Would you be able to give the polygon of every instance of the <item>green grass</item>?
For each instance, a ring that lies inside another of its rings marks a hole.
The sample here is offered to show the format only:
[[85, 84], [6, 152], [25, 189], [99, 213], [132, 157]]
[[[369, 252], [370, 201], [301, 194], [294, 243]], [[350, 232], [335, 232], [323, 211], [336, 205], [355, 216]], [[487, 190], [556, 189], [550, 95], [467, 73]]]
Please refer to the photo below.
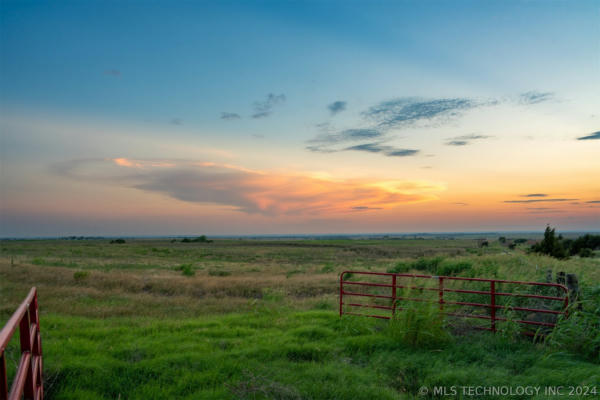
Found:
[[252, 313], [187, 319], [112, 318], [105, 320], [89, 318], [45, 315], [44, 322], [45, 369], [49, 398], [116, 399], [215, 398], [232, 399], [242, 397], [251, 398], [354, 399], [392, 399], [417, 396], [420, 386], [469, 385], [483, 383], [487, 385], [593, 385], [600, 380], [599, 366], [568, 355], [550, 353], [543, 345], [486, 334], [472, 334], [468, 340], [447, 337], [445, 341], [417, 343], [399, 338], [396, 326], [376, 321], [339, 317], [332, 311], [295, 311], [265, 308]]
[[[510, 250], [491, 240], [489, 248], [479, 249], [475, 240], [309, 240], [280, 241], [216, 240], [212, 243], [183, 243], [166, 240], [127, 240], [125, 244], [111, 245], [108, 240], [78, 241], [1, 241], [0, 266], [0, 322], [6, 321], [32, 285], [39, 288], [46, 399], [380, 399], [419, 398], [419, 387], [474, 385], [499, 386], [559, 386], [596, 385], [600, 391], [600, 258], [560, 260]], [[414, 305], [392, 322], [336, 314], [339, 272], [353, 270], [412, 272], [534, 281], [545, 281], [546, 269], [578, 274], [585, 301], [583, 309], [562, 322], [546, 342], [534, 342], [517, 334], [513, 323], [499, 324], [500, 332], [495, 335], [468, 330], [441, 320], [436, 307]], [[17, 336], [7, 351], [9, 374], [14, 374], [18, 342]]]

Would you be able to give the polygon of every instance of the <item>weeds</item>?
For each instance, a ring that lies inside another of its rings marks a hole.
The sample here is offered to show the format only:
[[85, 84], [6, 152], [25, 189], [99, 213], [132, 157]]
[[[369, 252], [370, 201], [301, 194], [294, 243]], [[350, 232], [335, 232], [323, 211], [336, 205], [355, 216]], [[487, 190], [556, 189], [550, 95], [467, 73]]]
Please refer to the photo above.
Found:
[[[392, 337], [407, 345], [421, 347], [432, 347], [442, 345], [446, 343], [450, 340], [450, 336], [444, 325], [444, 318], [439, 309], [437, 304], [431, 303], [410, 303], [397, 310], [390, 322], [387, 332]], [[410, 297], [410, 293], [404, 293], [403, 297]]]
[[569, 308], [569, 313], [568, 317], [561, 316], [555, 328], [546, 338], [546, 343], [550, 346], [550, 350], [566, 351], [570, 353], [578, 355], [590, 361], [600, 363], [600, 286], [583, 291], [586, 299], [576, 304], [572, 304]]

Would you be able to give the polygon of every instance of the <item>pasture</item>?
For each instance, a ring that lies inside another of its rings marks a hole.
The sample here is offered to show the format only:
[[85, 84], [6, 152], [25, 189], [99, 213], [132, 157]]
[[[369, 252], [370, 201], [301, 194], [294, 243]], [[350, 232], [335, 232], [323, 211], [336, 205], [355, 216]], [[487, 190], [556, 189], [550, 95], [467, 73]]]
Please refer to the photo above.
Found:
[[[595, 386], [600, 392], [600, 330], [596, 319], [600, 298], [600, 258], [573, 258], [563, 261], [543, 256], [526, 254], [523, 246], [512, 250], [491, 239], [488, 247], [480, 248], [476, 239], [278, 240], [221, 239], [208, 243], [163, 239], [135, 239], [119, 245], [106, 239], [84, 240], [34, 240], [2, 241], [0, 263], [0, 322], [4, 323], [33, 285], [39, 288], [46, 394], [49, 399], [158, 399], [175, 398], [322, 399], [423, 398], [419, 391], [423, 387], [468, 385], [507, 386]], [[337, 316], [338, 276], [344, 270], [388, 271], [398, 267], [412, 269], [435, 258], [441, 266], [463, 265], [457, 275], [544, 282], [548, 268], [578, 275], [585, 303], [580, 325], [566, 324], [546, 343], [520, 337], [509, 329], [496, 334], [442, 329], [424, 320], [419, 341], [409, 340], [397, 324], [363, 318]], [[16, 340], [7, 356], [18, 359]]]

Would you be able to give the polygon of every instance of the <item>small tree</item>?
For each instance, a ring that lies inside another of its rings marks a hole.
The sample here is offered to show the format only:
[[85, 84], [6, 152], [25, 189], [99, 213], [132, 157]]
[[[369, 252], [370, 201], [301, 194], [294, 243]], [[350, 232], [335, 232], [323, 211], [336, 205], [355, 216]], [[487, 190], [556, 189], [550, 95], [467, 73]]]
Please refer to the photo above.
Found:
[[561, 234], [557, 239], [555, 232], [555, 228], [552, 228], [548, 225], [545, 230], [544, 235], [544, 239], [539, 243], [533, 245], [531, 249], [532, 251], [548, 255], [560, 259], [567, 258], [567, 252], [563, 244], [563, 239]]

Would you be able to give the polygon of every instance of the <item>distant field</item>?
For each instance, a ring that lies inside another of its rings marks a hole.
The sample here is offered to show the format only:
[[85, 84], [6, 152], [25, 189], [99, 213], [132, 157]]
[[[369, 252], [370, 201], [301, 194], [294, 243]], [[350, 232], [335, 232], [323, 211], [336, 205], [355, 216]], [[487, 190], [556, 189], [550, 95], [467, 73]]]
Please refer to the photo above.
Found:
[[503, 332], [495, 336], [470, 332], [468, 337], [436, 331], [421, 343], [410, 343], [386, 322], [337, 317], [337, 296], [339, 272], [350, 269], [380, 271], [414, 263], [415, 259], [441, 257], [441, 263], [460, 263], [469, 267], [457, 275], [544, 281], [547, 269], [576, 273], [591, 308], [599, 306], [600, 258], [572, 258], [566, 261], [526, 254], [521, 247], [511, 251], [494, 240], [481, 249], [474, 239], [371, 240], [216, 240], [211, 243], [185, 243], [164, 239], [136, 240], [114, 245], [108, 240], [29, 240], [0, 242], [0, 323], [6, 321], [32, 285], [39, 288], [47, 393], [49, 398], [71, 399], [113, 398], [259, 398], [300, 399], [417, 398], [420, 386], [484, 384], [491, 385], [596, 385], [600, 391], [600, 361], [596, 353], [583, 354], [571, 346], [535, 344]]

